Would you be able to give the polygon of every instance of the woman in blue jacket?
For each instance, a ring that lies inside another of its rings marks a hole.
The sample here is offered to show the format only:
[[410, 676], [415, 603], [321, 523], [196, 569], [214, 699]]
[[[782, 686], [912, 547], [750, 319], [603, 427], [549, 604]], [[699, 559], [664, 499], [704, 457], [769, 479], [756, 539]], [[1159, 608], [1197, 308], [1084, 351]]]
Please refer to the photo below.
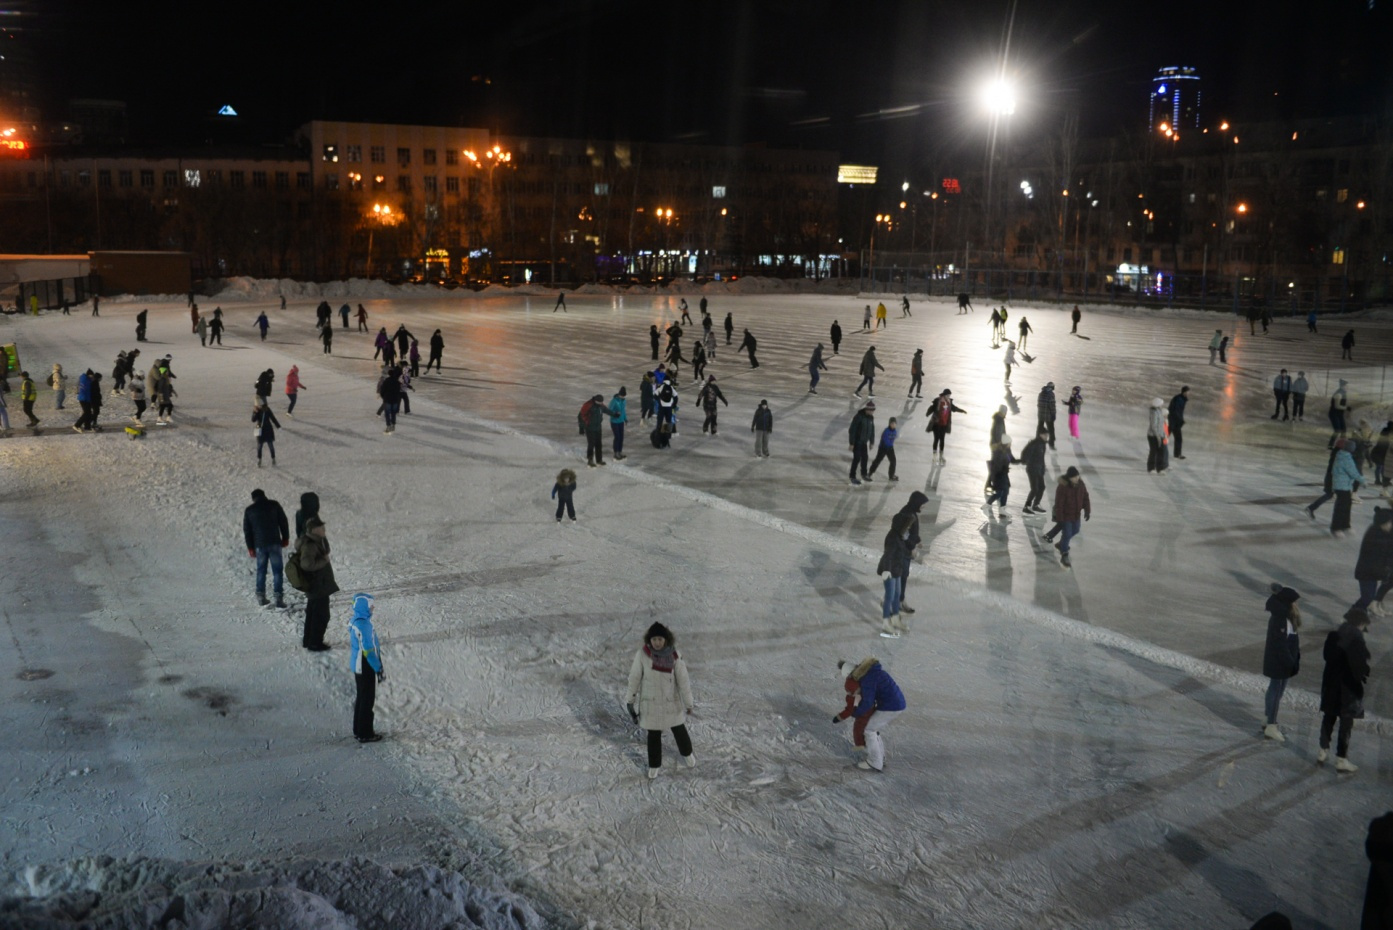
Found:
[[385, 680], [377, 636], [371, 620], [374, 598], [365, 592], [354, 595], [352, 619], [349, 624], [349, 647], [352, 670], [355, 674], [356, 692], [353, 713], [353, 732], [356, 739], [363, 743], [379, 741], [382, 737], [374, 730], [375, 685]]
[[1336, 499], [1330, 529], [1334, 537], [1342, 539], [1350, 528], [1352, 499], [1354, 491], [1362, 481], [1362, 476], [1350, 452], [1351, 441], [1344, 439], [1338, 439], [1335, 444], [1336, 452], [1331, 474], [1331, 486]]
[[857, 763], [857, 767], [864, 770], [884, 771], [884, 747], [882, 731], [907, 708], [905, 699], [897, 684], [875, 657], [867, 657], [853, 668], [848, 662], [839, 663], [839, 668], [845, 676], [845, 689], [848, 695], [846, 708], [832, 719], [835, 724], [854, 716], [853, 741], [858, 750], [865, 748], [866, 758]]

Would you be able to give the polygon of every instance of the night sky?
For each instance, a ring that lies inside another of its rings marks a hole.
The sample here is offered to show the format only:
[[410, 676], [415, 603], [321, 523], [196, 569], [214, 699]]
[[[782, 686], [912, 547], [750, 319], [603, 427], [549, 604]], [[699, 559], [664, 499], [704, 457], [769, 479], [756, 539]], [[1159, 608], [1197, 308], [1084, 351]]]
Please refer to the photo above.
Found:
[[[246, 132], [259, 141], [277, 138], [312, 118], [481, 126], [504, 133], [801, 146], [839, 150], [848, 159], [912, 161], [980, 132], [970, 90], [999, 53], [1012, 8], [1010, 2], [831, 2], [827, 0], [605, 0], [439, 3], [399, 0], [363, 14], [348, 4], [129, 4], [67, 0], [10, 0], [38, 26], [25, 38], [41, 47], [50, 115], [59, 115], [70, 96], [127, 100], [133, 139], [140, 141], [199, 141], [207, 114], [226, 102], [243, 114]], [[1014, 14], [1010, 60], [1023, 88], [1017, 132], [1047, 127], [1068, 110], [1078, 111], [1085, 133], [1104, 133], [1144, 122], [1150, 75], [1162, 65], [1187, 64], [1201, 69], [1208, 115], [1247, 120], [1374, 111], [1388, 107], [1389, 0], [1371, 11], [1368, 0], [1139, 3], [1134, 0], [1020, 0]]]

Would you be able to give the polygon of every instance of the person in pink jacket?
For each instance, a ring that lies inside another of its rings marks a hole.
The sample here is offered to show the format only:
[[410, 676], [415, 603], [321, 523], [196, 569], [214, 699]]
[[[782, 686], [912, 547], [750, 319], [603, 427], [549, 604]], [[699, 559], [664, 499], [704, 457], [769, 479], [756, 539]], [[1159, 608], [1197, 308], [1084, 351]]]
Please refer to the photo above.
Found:
[[307, 390], [307, 387], [300, 381], [298, 366], [292, 366], [287, 375], [285, 385], [285, 392], [289, 399], [289, 406], [287, 412], [287, 416], [293, 416], [293, 411], [296, 405], [298, 392], [302, 388]]

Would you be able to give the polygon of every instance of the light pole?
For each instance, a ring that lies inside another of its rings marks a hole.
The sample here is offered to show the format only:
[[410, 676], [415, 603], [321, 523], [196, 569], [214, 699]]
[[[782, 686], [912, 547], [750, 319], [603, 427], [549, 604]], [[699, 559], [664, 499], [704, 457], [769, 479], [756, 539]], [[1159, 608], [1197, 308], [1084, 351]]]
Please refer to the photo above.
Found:
[[[493, 213], [496, 203], [494, 177], [497, 168], [502, 165], [510, 165], [513, 157], [511, 152], [503, 149], [499, 144], [495, 144], [490, 148], [483, 151], [482, 155], [472, 150], [463, 150], [463, 154], [470, 164], [477, 169], [488, 168], [489, 213]], [[493, 248], [489, 251], [494, 264], [501, 266], [501, 262], [497, 258], [497, 249]]]

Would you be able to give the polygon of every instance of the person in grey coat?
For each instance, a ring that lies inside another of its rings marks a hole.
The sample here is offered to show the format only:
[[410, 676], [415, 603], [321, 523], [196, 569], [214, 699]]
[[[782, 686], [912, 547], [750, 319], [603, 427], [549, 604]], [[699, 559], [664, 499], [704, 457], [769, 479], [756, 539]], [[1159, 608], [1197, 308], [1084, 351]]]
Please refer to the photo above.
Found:
[[861, 388], [869, 385], [868, 395], [874, 397], [874, 386], [875, 374], [877, 370], [883, 371], [884, 367], [877, 360], [874, 346], [867, 348], [858, 372], [862, 375], [862, 380], [854, 392], [854, 396], [861, 397]]
[[1269, 615], [1263, 660], [1263, 675], [1270, 679], [1265, 699], [1266, 724], [1262, 734], [1268, 739], [1283, 743], [1286, 739], [1277, 725], [1278, 709], [1288, 681], [1299, 672], [1300, 650], [1298, 633], [1301, 623], [1301, 613], [1297, 602], [1300, 596], [1294, 589], [1274, 583], [1270, 586], [1271, 594], [1265, 605]]
[[1298, 421], [1304, 421], [1304, 407], [1306, 395], [1309, 391], [1309, 383], [1303, 371], [1298, 371], [1297, 377], [1292, 381], [1291, 394], [1291, 418]]
[[825, 364], [822, 357], [823, 349], [823, 344], [819, 342], [816, 346], [808, 364], [808, 369], [810, 377], [810, 385], [808, 393], [817, 394], [816, 387], [820, 379], [820, 371], [825, 371], [829, 370]]

